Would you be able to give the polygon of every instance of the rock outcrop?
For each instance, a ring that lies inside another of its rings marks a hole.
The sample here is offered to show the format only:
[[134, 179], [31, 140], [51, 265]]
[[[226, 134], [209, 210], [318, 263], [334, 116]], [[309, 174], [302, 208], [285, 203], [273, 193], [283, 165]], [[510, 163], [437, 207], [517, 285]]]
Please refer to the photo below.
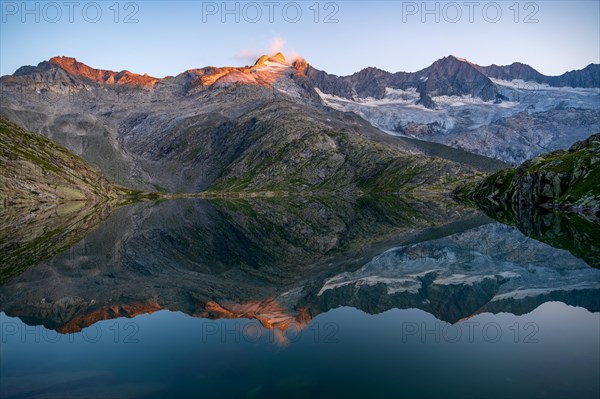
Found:
[[478, 200], [483, 199], [505, 204], [510, 208], [517, 210], [538, 206], [549, 208], [558, 208], [567, 211], [590, 214], [596, 217], [600, 217], [600, 142], [600, 134], [595, 134], [585, 140], [575, 143], [568, 151], [560, 150], [545, 154], [532, 159], [524, 163], [515, 169], [508, 169], [500, 171], [486, 178], [481, 182], [470, 184], [455, 190], [456, 196]]

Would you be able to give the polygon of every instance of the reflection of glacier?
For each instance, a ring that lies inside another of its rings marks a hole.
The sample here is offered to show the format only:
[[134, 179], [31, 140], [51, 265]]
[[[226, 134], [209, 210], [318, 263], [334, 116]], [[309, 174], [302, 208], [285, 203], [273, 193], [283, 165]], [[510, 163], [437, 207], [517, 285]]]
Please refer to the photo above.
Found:
[[518, 314], [530, 311], [548, 300], [559, 300], [568, 304], [582, 306], [594, 311], [600, 310], [600, 271], [589, 267], [586, 263], [568, 253], [526, 237], [513, 228], [499, 224], [491, 224], [440, 239], [408, 245], [390, 250], [378, 256], [357, 271], [338, 274], [326, 280], [315, 298], [315, 306], [322, 309], [345, 305], [355, 306], [371, 312], [378, 312], [394, 307], [416, 307], [430, 312], [443, 320], [454, 321], [482, 311], [503, 311]]
[[323, 100], [329, 105], [339, 110], [355, 112], [379, 128], [392, 134], [402, 133], [497, 158], [507, 162], [520, 162], [544, 152], [564, 148], [600, 130], [600, 89], [570, 88], [551, 87], [545, 84], [517, 80], [507, 81], [492, 79], [499, 91], [507, 100], [497, 104], [469, 96], [455, 97], [433, 97], [437, 108], [429, 109], [417, 104], [419, 96], [416, 90], [387, 89], [383, 99], [361, 98], [350, 100], [319, 92]]

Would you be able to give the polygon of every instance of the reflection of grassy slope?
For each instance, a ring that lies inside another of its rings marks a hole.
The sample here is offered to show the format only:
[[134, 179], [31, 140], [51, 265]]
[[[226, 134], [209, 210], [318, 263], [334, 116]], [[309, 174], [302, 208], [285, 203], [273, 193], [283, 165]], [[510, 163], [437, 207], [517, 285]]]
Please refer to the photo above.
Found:
[[0, 117], [0, 282], [44, 260], [53, 257], [84, 237], [87, 232], [107, 216], [112, 206], [138, 200], [150, 195], [114, 185], [93, 167], [61, 146], [41, 135], [29, 132]]
[[503, 223], [517, 227], [523, 234], [552, 246], [563, 249], [582, 259], [591, 266], [600, 268], [600, 223], [572, 213], [566, 214], [541, 208], [531, 207], [524, 211], [519, 212], [498, 203], [487, 200], [480, 200], [474, 203], [489, 216]]
[[29, 206], [14, 206], [2, 209], [0, 215], [0, 283], [47, 259], [52, 258], [80, 240], [110, 214], [110, 207], [107, 202], [97, 203], [82, 201], [71, 201], [67, 203], [58, 205], [40, 204]]
[[[253, 257], [257, 268], [273, 269], [279, 274], [285, 271], [300, 273], [305, 269], [350, 259], [358, 262], [359, 258], [369, 246], [405, 234], [409, 234], [422, 229], [445, 224], [470, 212], [460, 207], [447, 207], [444, 203], [424, 202], [392, 196], [365, 196], [353, 199], [334, 197], [296, 197], [240, 200], [210, 200], [226, 224], [230, 236], [246, 241], [246, 250], [257, 249], [252, 255], [248, 254], [243, 261]], [[230, 256], [238, 256], [237, 251]]]

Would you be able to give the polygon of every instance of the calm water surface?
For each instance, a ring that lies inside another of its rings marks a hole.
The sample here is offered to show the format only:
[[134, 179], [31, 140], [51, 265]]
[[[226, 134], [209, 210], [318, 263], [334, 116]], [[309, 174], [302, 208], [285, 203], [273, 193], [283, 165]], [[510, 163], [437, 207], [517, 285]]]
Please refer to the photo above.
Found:
[[[580, 241], [573, 252], [524, 236], [518, 228], [501, 224], [471, 210], [403, 201], [308, 199], [221, 201], [184, 200], [139, 204], [118, 209], [109, 217], [89, 217], [75, 227], [72, 222], [48, 238], [38, 238], [37, 247], [45, 250], [18, 257], [13, 251], [31, 238], [31, 229], [14, 229], [12, 243], [3, 246], [3, 256], [13, 267], [0, 284], [1, 352], [0, 397], [5, 398], [135, 397], [140, 398], [225, 397], [334, 397], [597, 398], [600, 393], [600, 270], [593, 267], [594, 247]], [[51, 223], [42, 217], [35, 224]]]

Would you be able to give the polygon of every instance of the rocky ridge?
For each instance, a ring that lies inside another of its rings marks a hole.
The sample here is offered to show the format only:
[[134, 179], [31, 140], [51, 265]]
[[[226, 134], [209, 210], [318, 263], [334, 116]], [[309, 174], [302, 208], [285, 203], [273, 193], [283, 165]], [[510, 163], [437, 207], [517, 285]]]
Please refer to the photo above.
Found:
[[600, 87], [600, 64], [591, 64], [581, 70], [568, 72], [559, 76], [545, 76], [526, 64], [514, 63], [508, 66], [480, 66], [462, 58], [451, 55], [436, 61], [428, 67], [416, 72], [400, 72], [392, 73], [373, 67], [369, 67], [348, 76], [335, 76], [308, 65], [305, 72], [312, 84], [324, 93], [348, 99], [367, 98], [383, 99], [387, 89], [398, 89], [405, 90], [415, 87], [420, 97], [416, 104], [421, 104], [428, 108], [436, 108], [432, 97], [443, 96], [459, 96], [466, 95], [478, 98], [484, 101], [500, 101], [508, 99], [499, 92], [496, 84], [490, 78], [512, 81], [516, 79], [531, 81], [556, 87], [570, 86], [568, 87], [596, 88]]

